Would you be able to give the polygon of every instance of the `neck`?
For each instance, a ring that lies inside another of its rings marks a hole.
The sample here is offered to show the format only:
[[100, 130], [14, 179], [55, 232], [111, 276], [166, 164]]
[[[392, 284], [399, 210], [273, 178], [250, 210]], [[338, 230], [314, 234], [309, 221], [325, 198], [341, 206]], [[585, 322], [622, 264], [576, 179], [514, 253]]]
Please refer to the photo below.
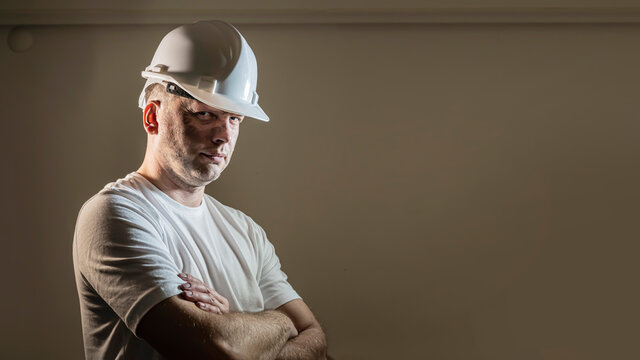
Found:
[[191, 207], [196, 207], [201, 204], [204, 193], [204, 186], [194, 187], [186, 184], [178, 179], [171, 173], [162, 168], [157, 164], [153, 165], [145, 159], [145, 160], [137, 172], [151, 183], [170, 197], [183, 205]]

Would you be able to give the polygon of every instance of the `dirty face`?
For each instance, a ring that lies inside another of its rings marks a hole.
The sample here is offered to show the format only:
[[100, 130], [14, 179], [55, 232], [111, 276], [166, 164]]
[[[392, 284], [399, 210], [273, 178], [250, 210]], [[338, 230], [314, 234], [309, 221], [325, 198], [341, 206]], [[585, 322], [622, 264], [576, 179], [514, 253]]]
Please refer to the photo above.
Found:
[[239, 134], [240, 124], [243, 120], [243, 116], [219, 110], [196, 100], [173, 96], [169, 96], [163, 101], [158, 114], [158, 125], [159, 144], [156, 148], [157, 154], [164, 171], [172, 177], [175, 183], [186, 188], [202, 187], [217, 179], [229, 163]]

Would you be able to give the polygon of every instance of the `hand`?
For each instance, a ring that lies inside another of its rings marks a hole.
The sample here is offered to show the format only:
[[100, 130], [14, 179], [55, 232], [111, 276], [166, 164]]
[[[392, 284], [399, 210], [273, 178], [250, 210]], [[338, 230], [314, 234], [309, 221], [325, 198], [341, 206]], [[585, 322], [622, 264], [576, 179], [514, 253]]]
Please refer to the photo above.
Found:
[[296, 328], [292, 323], [289, 329], [289, 339], [291, 339], [297, 337], [299, 334], [298, 330]]
[[290, 321], [288, 321], [289, 325], [289, 339], [296, 338], [299, 334], [298, 330], [293, 322], [291, 318], [286, 312], [279, 309], [275, 310], [282, 314]]
[[177, 275], [186, 283], [179, 286], [183, 290], [182, 297], [187, 300], [195, 303], [202, 310], [219, 314], [224, 314], [229, 313], [229, 303], [227, 299], [216, 292], [211, 288], [205, 284], [199, 279], [189, 274], [182, 273]]

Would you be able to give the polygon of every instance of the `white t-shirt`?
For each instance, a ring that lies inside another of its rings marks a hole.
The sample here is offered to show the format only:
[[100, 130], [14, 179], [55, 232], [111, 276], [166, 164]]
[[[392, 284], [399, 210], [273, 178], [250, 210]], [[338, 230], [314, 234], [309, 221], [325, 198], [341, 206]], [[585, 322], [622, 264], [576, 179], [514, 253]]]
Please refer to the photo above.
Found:
[[162, 300], [180, 293], [178, 286], [184, 282], [176, 275], [181, 272], [189, 273], [201, 279], [229, 300], [231, 311], [256, 312], [275, 308], [300, 297], [287, 281], [273, 247], [262, 228], [242, 212], [223, 205], [206, 194], [200, 206], [193, 208], [178, 203], [137, 173], [131, 173], [124, 178], [108, 185], [84, 204], [79, 214], [74, 235], [73, 252], [74, 269], [80, 302], [85, 352], [87, 359], [155, 359], [161, 357], [149, 344], [134, 335], [139, 322], [146, 312]]

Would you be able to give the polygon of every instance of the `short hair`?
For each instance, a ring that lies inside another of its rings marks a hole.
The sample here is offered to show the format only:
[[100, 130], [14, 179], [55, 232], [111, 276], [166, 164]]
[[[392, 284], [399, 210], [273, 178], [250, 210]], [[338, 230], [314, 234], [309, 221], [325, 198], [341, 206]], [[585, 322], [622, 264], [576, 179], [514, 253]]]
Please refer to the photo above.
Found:
[[164, 92], [164, 84], [160, 83], [154, 83], [145, 88], [144, 93], [144, 101], [145, 105], [151, 100], [156, 98], [160, 98], [162, 93]]

